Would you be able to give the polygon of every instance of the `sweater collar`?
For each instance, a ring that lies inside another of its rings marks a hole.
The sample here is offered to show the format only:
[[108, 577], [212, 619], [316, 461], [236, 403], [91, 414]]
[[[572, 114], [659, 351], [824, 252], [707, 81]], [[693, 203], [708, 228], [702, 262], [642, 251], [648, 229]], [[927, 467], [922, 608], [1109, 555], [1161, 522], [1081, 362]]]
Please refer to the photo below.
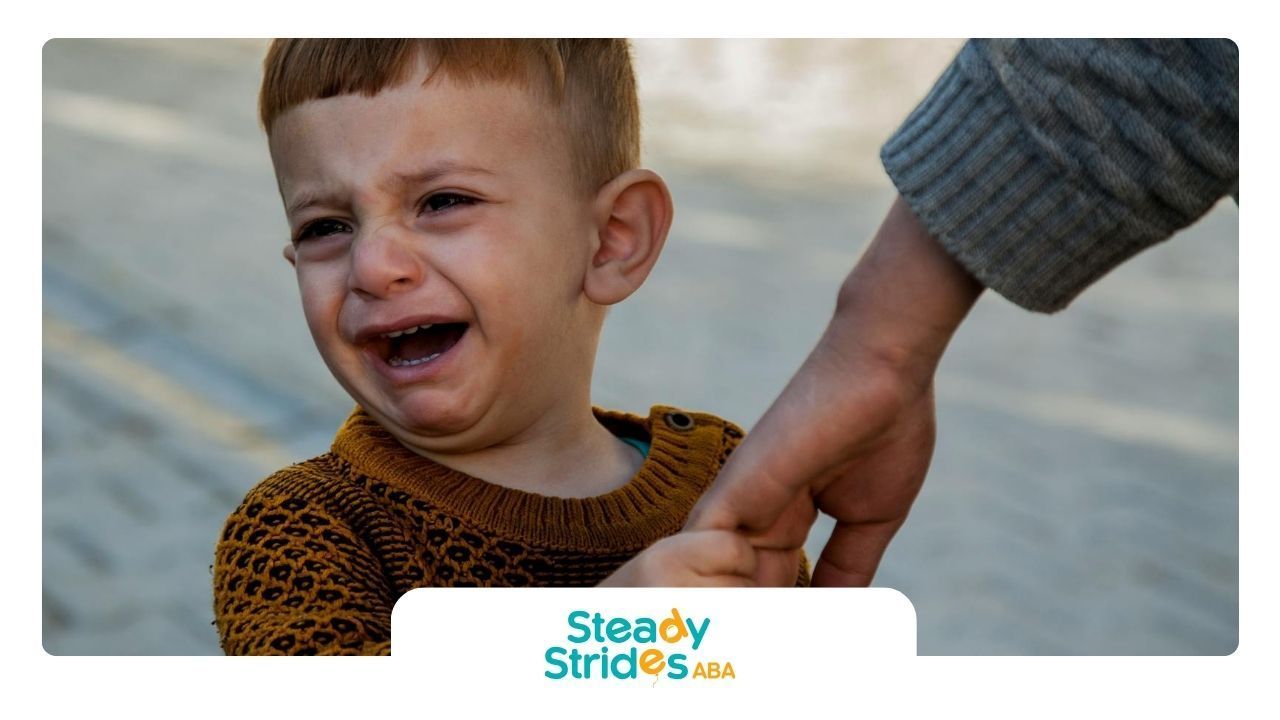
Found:
[[577, 547], [594, 550], [637, 550], [680, 530], [690, 509], [718, 472], [724, 446], [724, 422], [712, 415], [684, 412], [668, 406], [653, 406], [648, 418], [594, 408], [595, 417], [615, 435], [646, 438], [651, 442], [651, 450], [637, 473], [623, 486], [602, 495], [583, 498], [561, 498], [505, 487], [461, 473], [408, 450], [358, 406], [333, 440], [332, 453], [374, 483], [382, 481], [500, 537], [554, 547]]

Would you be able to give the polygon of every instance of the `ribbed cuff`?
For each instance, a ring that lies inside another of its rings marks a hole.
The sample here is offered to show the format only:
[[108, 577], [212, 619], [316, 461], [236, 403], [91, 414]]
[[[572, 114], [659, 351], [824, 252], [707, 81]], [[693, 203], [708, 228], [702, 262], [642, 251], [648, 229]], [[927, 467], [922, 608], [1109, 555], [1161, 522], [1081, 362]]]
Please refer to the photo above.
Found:
[[934, 238], [981, 283], [1028, 310], [1050, 312], [1062, 309], [1087, 286], [1147, 244], [1122, 240], [1113, 232], [1125, 214], [1105, 198], [1082, 191], [1066, 168], [1051, 161], [1041, 149], [976, 41], [965, 45], [928, 95], [880, 151], [883, 165], [899, 192]]

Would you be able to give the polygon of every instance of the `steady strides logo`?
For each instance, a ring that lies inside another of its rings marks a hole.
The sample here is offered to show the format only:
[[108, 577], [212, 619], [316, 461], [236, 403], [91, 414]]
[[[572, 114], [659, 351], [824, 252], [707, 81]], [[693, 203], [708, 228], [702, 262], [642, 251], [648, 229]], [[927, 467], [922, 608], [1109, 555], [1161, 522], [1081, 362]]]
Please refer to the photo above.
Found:
[[630, 680], [652, 677], [654, 682], [663, 677], [675, 680], [720, 680], [737, 678], [729, 660], [703, 661], [689, 656], [700, 649], [709, 631], [712, 619], [704, 618], [699, 621], [683, 617], [677, 608], [672, 608], [670, 615], [659, 620], [648, 617], [630, 619], [622, 617], [606, 618], [599, 614], [577, 609], [567, 615], [567, 644], [549, 646], [544, 655], [547, 667], [543, 675], [553, 680], [571, 679]]

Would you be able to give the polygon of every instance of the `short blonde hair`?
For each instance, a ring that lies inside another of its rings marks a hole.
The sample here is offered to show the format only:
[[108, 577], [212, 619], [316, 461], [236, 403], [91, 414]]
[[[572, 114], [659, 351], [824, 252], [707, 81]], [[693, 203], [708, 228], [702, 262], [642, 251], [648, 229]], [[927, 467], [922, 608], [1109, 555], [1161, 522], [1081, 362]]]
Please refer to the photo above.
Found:
[[639, 109], [629, 43], [625, 40], [597, 39], [279, 39], [272, 41], [264, 61], [264, 75], [259, 97], [259, 118], [268, 135], [280, 115], [305, 101], [358, 93], [369, 96], [406, 81], [418, 58], [424, 56], [430, 68], [425, 84], [436, 71], [443, 71], [452, 79], [463, 82], [490, 81], [518, 83], [536, 93], [556, 109], [568, 137], [575, 171], [585, 190], [594, 191], [613, 177], [639, 165]]

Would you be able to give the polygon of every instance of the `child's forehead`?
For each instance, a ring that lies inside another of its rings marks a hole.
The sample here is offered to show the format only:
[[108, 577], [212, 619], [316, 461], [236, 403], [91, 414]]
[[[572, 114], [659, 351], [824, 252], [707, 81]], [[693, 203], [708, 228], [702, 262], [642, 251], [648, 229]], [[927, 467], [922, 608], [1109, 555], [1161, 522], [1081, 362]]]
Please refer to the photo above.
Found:
[[381, 185], [425, 182], [448, 174], [501, 175], [528, 175], [542, 165], [542, 172], [563, 170], [544, 167], [569, 163], [567, 137], [541, 99], [513, 84], [497, 82], [461, 83], [437, 76], [424, 84], [416, 80], [403, 82], [372, 96], [351, 94], [307, 101], [279, 115], [269, 136], [269, 145], [282, 193], [319, 191], [308, 187], [358, 175]]
[[443, 74], [436, 74], [425, 82], [410, 80], [386, 88], [372, 95], [357, 93], [345, 94], [305, 101], [280, 115], [273, 136], [281, 129], [303, 127], [325, 129], [337, 134], [357, 136], [376, 127], [387, 137], [409, 137], [421, 139], [440, 131], [506, 133], [523, 129], [539, 129], [552, 119], [553, 113], [526, 90], [516, 84], [500, 82], [457, 82]]
[[507, 81], [457, 82], [443, 74], [436, 74], [426, 81], [408, 80], [386, 88], [372, 95], [353, 93], [307, 100], [280, 114], [270, 134], [272, 140], [282, 134], [303, 133], [328, 139], [345, 136], [354, 140], [373, 129], [380, 131], [380, 140], [403, 138], [422, 141], [446, 131], [460, 137], [483, 133], [500, 140], [504, 135], [542, 132], [559, 118], [556, 110], [519, 85]]

